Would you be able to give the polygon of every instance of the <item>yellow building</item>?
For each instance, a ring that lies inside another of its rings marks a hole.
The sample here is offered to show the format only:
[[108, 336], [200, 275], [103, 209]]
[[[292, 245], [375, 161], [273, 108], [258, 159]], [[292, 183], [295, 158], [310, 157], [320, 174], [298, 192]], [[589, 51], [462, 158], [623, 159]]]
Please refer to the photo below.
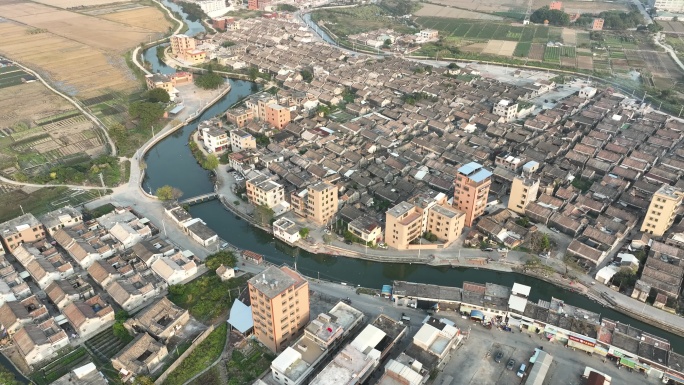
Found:
[[318, 224], [325, 224], [335, 215], [338, 210], [338, 189], [337, 187], [324, 182], [320, 182], [307, 188], [307, 201], [306, 205], [307, 217], [308, 218]]
[[640, 231], [657, 236], [662, 236], [672, 226], [679, 207], [681, 205], [684, 195], [684, 191], [678, 188], [668, 185], [663, 185], [654, 195], [650, 204]]
[[399, 250], [426, 248], [436, 248], [434, 244], [427, 241], [425, 245], [419, 244], [410, 244], [427, 232], [437, 237], [442, 245], [448, 245], [455, 241], [461, 234], [464, 226], [465, 214], [449, 205], [444, 194], [439, 193], [435, 194], [421, 194], [413, 197], [407, 202], [401, 202], [386, 212], [385, 243], [389, 246]]
[[386, 212], [385, 243], [389, 246], [399, 250], [404, 250], [408, 249], [408, 245], [414, 240], [419, 238], [422, 234], [423, 218], [423, 209], [407, 202], [401, 202]]
[[448, 245], [457, 240], [464, 228], [465, 215], [462, 211], [458, 210], [447, 204], [437, 204], [430, 208], [428, 212], [427, 231], [428, 232], [434, 235], [442, 242]]
[[253, 110], [248, 108], [242, 107], [231, 109], [226, 112], [226, 119], [230, 122], [234, 124], [238, 127], [243, 127], [250, 121], [254, 120], [255, 115]]
[[193, 49], [185, 52], [181, 55], [184, 61], [188, 64], [197, 64], [202, 63], [206, 61], [206, 55], [205, 51]]
[[175, 88], [175, 83], [172, 78], [166, 75], [162, 74], [158, 74], [154, 74], [146, 75], [145, 78], [148, 89], [152, 89], [159, 88], [164, 89], [167, 93], [172, 94]]
[[362, 216], [356, 219], [355, 219], [348, 224], [348, 231], [365, 242], [370, 245], [374, 245], [382, 240], [383, 230], [382, 232], [382, 227], [376, 220], [369, 216]]
[[[304, 328], [309, 321], [309, 286], [307, 281], [295, 271], [286, 266], [280, 267], [271, 266], [248, 281], [248, 285], [251, 302], [254, 333], [258, 340], [272, 351], [278, 353], [285, 349]], [[311, 349], [318, 349], [314, 345]]]
[[267, 176], [258, 171], [254, 171], [254, 176], [246, 182], [246, 187], [248, 199], [250, 203], [256, 206], [262, 205], [269, 208], [273, 208], [284, 200], [284, 187], [272, 180]]
[[247, 149], [256, 149], [257, 145], [254, 136], [241, 129], [236, 129], [231, 131], [230, 132], [230, 140], [233, 153]]
[[516, 176], [512, 183], [508, 204], [508, 209], [520, 214], [525, 214], [525, 209], [529, 203], [536, 201], [539, 187], [539, 180], [536, 180], [519, 176]]
[[459, 168], [456, 178], [453, 205], [458, 209], [465, 212], [465, 225], [469, 227], [472, 226], [474, 220], [478, 217], [483, 214], [486, 207], [491, 180], [492, 173], [481, 165], [475, 162], [471, 162]]
[[45, 227], [30, 213], [29, 213], [0, 224], [0, 237], [2, 240], [2, 245], [6, 253], [12, 253], [17, 247], [23, 243], [31, 243], [45, 238]]
[[170, 41], [171, 50], [172, 54], [176, 56], [183, 55], [185, 52], [195, 50], [196, 48], [196, 43], [195, 39], [186, 35], [181, 34], [171, 36]]

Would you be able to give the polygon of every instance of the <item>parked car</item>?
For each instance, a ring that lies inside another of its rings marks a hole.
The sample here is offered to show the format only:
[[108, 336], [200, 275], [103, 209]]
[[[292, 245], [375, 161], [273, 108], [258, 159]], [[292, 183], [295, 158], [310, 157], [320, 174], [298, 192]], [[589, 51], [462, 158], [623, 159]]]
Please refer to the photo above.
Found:
[[506, 248], [498, 248], [497, 251], [503, 253], [510, 251]]
[[384, 243], [380, 243], [379, 242], [378, 247], [382, 249], [386, 249], [389, 247]]
[[510, 359], [507, 364], [506, 368], [508, 369], [506, 370], [513, 370], [515, 365], [515, 361], [514, 359]]
[[500, 363], [502, 361], [503, 357], [503, 352], [499, 351], [495, 356], [495, 362]]
[[354, 244], [353, 243], [352, 241], [348, 240], [347, 241], [346, 239], [345, 244], [350, 245]]
[[495, 250], [492, 248], [483, 248], [480, 250], [487, 252], [491, 252]]
[[526, 366], [525, 364], [521, 364], [521, 365], [517, 373], [517, 376], [521, 378], [524, 377], [525, 374]]

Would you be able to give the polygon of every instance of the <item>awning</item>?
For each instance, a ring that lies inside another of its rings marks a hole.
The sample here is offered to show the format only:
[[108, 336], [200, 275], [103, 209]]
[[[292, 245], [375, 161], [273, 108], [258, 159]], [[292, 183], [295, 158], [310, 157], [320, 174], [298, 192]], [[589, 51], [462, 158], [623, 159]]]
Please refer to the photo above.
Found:
[[602, 356], [607, 356], [608, 354], [608, 350], [598, 345], [597, 345], [595, 346], [594, 347], [594, 353], [596, 353]]
[[472, 309], [469, 307], [465, 305], [461, 304], [460, 306], [460, 310], [458, 310], [462, 313], [470, 313]]
[[586, 352], [593, 353], [594, 351], [594, 346], [590, 346], [580, 343], [582, 342], [577, 342], [570, 339], [569, 338], [567, 346], [578, 349]]
[[636, 369], [636, 365], [635, 362], [632, 361], [626, 357], [621, 357], [620, 362], [621, 365], [634, 369]]
[[381, 293], [383, 295], [391, 295], [392, 293], [392, 286], [390, 285], [383, 285]]
[[470, 315], [471, 318], [474, 318], [482, 320], [484, 319], [484, 315], [481, 311], [477, 310], [471, 310]]
[[667, 378], [675, 381], [679, 383], [684, 383], [684, 377], [678, 374], [665, 372], [664, 374], [663, 372], [663, 376]]

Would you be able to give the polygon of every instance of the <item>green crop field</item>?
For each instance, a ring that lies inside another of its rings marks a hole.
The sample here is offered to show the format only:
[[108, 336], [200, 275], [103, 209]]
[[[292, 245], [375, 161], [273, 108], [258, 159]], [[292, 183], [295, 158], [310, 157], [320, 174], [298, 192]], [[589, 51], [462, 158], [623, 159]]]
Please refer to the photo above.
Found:
[[561, 49], [558, 47], [547, 47], [549, 46], [545, 47], [544, 56], [544, 62], [560, 63]]
[[517, 57], [527, 57], [529, 53], [531, 47], [531, 43], [529, 42], [519, 42], [516, 47], [514, 51], [513, 55]]
[[547, 43], [549, 27], [536, 25], [518, 26], [514, 26], [498, 22], [478, 21], [465, 21], [461, 19], [449, 19], [434, 17], [417, 17], [416, 22], [423, 27], [439, 30], [443, 36], [477, 40], [501, 40], [521, 42], [532, 42], [535, 37], [543, 39], [543, 43]]
[[564, 57], [576, 57], [576, 51], [575, 47], [567, 46], [562, 46], [564, 47], [560, 47], [560, 55]]

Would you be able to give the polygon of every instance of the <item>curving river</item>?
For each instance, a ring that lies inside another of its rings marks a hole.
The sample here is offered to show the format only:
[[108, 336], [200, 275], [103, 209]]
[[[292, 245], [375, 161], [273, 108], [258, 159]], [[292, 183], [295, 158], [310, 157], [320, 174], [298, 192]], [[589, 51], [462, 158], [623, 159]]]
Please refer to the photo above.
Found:
[[[569, 304], [595, 312], [614, 320], [630, 324], [635, 327], [670, 340], [674, 350], [680, 351], [684, 345], [684, 337], [667, 332], [600, 305], [579, 294], [571, 292], [541, 280], [516, 273], [497, 272], [484, 269], [436, 267], [412, 264], [380, 263], [351, 258], [312, 254], [300, 249], [291, 247], [274, 239], [272, 235], [250, 225], [225, 209], [217, 200], [191, 206], [190, 211], [193, 216], [201, 218], [224, 239], [237, 247], [254, 251], [263, 255], [271, 262], [293, 264], [296, 259], [297, 269], [308, 276], [379, 289], [384, 284], [391, 284], [392, 280], [400, 280], [460, 287], [464, 281], [491, 282], [511, 286], [515, 282], [532, 286], [531, 299], [535, 301], [539, 299], [549, 300], [551, 296], [564, 300]], [[252, 82], [231, 80], [231, 92], [202, 114], [199, 119], [158, 143], [145, 157], [147, 168], [143, 186], [147, 192], [167, 184], [179, 188], [187, 196], [195, 196], [213, 191], [213, 185], [209, 178], [209, 172], [199, 166], [187, 147], [187, 137], [197, 126], [198, 122], [218, 115], [240, 99], [252, 93]], [[157, 63], [160, 69], [168, 68], [162, 63]], [[308, 14], [304, 16], [307, 23], [311, 22]], [[156, 50], [152, 59], [156, 60]]]

